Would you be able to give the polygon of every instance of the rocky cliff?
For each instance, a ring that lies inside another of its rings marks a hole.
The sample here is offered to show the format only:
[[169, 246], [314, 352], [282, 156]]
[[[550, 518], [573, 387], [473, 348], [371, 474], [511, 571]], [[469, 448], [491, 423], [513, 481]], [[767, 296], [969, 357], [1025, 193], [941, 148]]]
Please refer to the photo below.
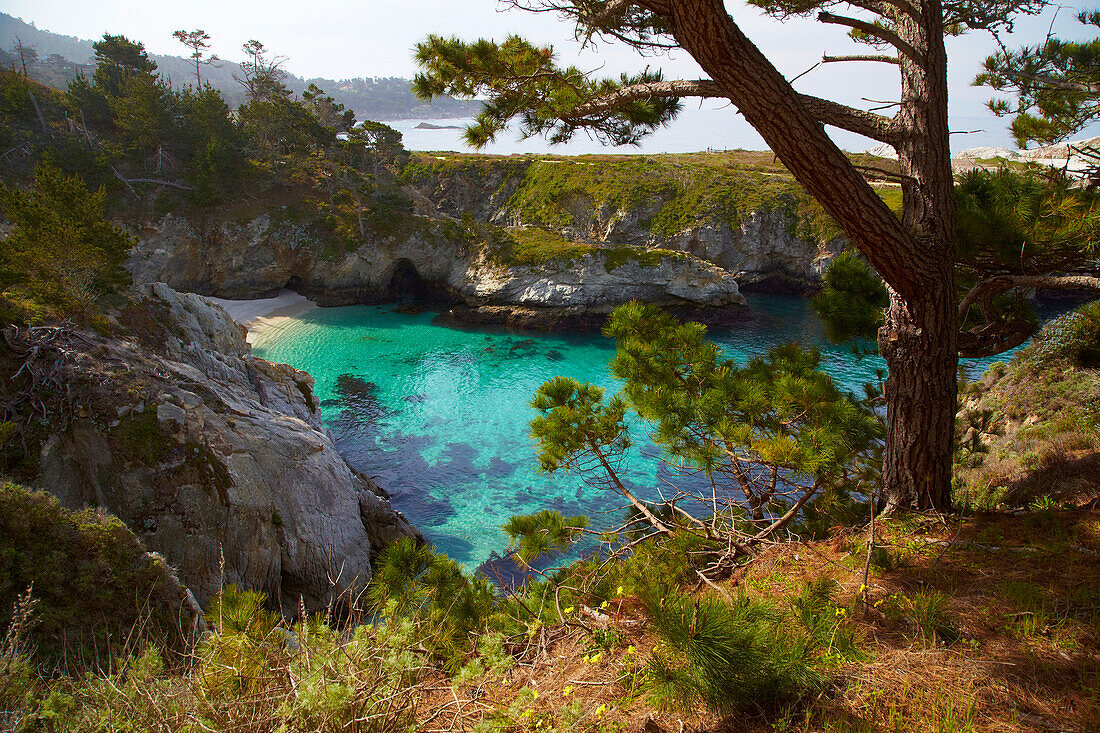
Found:
[[418, 157], [406, 170], [404, 178], [418, 193], [418, 210], [423, 214], [439, 213], [455, 217], [468, 216], [506, 226], [533, 226], [548, 229], [570, 239], [603, 245], [680, 251], [714, 264], [735, 276], [742, 288], [805, 292], [819, 288], [824, 267], [847, 243], [828, 216], [785, 171], [766, 156], [741, 151], [734, 155], [718, 154], [647, 156], [503, 157], [450, 154]]
[[714, 265], [684, 252], [625, 246], [609, 246], [569, 240], [536, 227], [499, 227], [445, 216], [398, 215], [387, 229], [371, 231], [367, 241], [354, 248], [330, 248], [305, 228], [264, 213], [244, 224], [222, 222], [206, 225], [178, 216], [166, 216], [144, 227], [128, 264], [136, 283], [166, 282], [176, 289], [231, 298], [264, 297], [288, 286], [326, 305], [385, 302], [404, 299], [431, 300], [455, 306], [454, 317], [467, 320], [516, 322], [514, 316], [522, 312], [524, 326], [597, 325], [614, 306], [635, 298], [658, 303], [704, 317], [720, 312], [731, 318], [745, 312], [735, 276]]
[[221, 308], [196, 295], [178, 293], [160, 283], [145, 288], [140, 301], [126, 307], [99, 333], [53, 329], [11, 331], [5, 334], [12, 353], [49, 372], [54, 383], [66, 385], [66, 397], [48, 412], [58, 417], [42, 428], [36, 482], [71, 508], [102, 506], [126, 522], [147, 547], [164, 555], [202, 604], [228, 582], [262, 590], [291, 609], [302, 599], [308, 609], [324, 608], [338, 596], [358, 593], [371, 577], [371, 557], [385, 544], [403, 536], [419, 536], [378, 487], [348, 467], [321, 424], [309, 374], [252, 357], [242, 331]]
[[[269, 296], [288, 286], [326, 305], [381, 302], [412, 298], [450, 303], [460, 319], [509, 321], [519, 325], [573, 325], [597, 323], [617, 304], [638, 297], [704, 320], [734, 319], [744, 312], [740, 288], [805, 292], [818, 288], [825, 266], [846, 243], [829, 217], [770, 155], [740, 152], [708, 155], [536, 157], [530, 156], [416, 155], [404, 168], [391, 196], [399, 205], [383, 202], [351, 214], [320, 202], [274, 205], [247, 213], [213, 212], [167, 215], [135, 227], [138, 244], [128, 265], [138, 283], [165, 282], [177, 289], [230, 298]], [[882, 188], [883, 197], [893, 202], [898, 191]], [[338, 233], [323, 222], [341, 218]]]

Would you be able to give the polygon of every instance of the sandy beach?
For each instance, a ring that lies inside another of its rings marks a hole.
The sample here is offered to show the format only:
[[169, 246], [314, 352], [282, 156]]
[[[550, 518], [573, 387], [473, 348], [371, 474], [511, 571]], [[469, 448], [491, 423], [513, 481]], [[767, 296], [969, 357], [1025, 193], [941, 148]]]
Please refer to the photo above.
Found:
[[307, 298], [291, 290], [283, 289], [273, 298], [243, 300], [233, 300], [206, 296], [212, 301], [223, 307], [235, 321], [248, 329], [248, 342], [254, 345], [270, 336], [289, 321], [319, 306]]

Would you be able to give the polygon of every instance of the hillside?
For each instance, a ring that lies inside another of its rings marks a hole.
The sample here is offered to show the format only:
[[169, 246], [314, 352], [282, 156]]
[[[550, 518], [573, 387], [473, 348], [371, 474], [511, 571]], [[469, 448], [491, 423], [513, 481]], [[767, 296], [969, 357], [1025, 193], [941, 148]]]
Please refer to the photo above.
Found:
[[[359, 119], [382, 120], [429, 118], [458, 118], [472, 116], [480, 109], [480, 103], [444, 98], [425, 103], [417, 99], [409, 90], [409, 80], [395, 77], [381, 78], [362, 77], [338, 80], [317, 77], [306, 79], [290, 73], [285, 82], [292, 92], [299, 94], [314, 84], [354, 111]], [[93, 41], [45, 31], [5, 13], [0, 13], [0, 66], [9, 67], [13, 60], [8, 54], [18, 39], [38, 53], [38, 60], [27, 69], [37, 81], [62, 90], [79, 73], [90, 76], [94, 68]], [[239, 64], [230, 60], [202, 68], [203, 79], [220, 92], [232, 108], [245, 102], [245, 90], [234, 78], [242, 76]], [[158, 71], [178, 88], [193, 83], [194, 68], [190, 60], [182, 57], [150, 54], [149, 58], [157, 64]]]

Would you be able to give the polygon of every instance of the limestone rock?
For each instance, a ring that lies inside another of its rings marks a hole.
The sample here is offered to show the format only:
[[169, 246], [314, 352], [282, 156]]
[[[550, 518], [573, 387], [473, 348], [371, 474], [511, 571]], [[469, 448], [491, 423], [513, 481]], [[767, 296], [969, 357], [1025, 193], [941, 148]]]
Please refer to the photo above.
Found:
[[[686, 253], [662, 254], [655, 266], [635, 261], [611, 262], [610, 250], [597, 249], [577, 262], [548, 262], [537, 267], [506, 264], [468, 243], [461, 227], [452, 220], [411, 217], [409, 229], [373, 241], [337, 257], [323, 256], [317, 242], [312, 250], [301, 245], [297, 231], [271, 226], [266, 215], [245, 226], [223, 223], [203, 231], [180, 218], [168, 216], [144, 232], [128, 263], [137, 283], [148, 283], [163, 301], [184, 312], [180, 321], [188, 336], [181, 343], [199, 339], [221, 354], [232, 354], [235, 345], [220, 342], [230, 327], [194, 305], [196, 297], [173, 292], [172, 288], [232, 298], [265, 297], [288, 285], [325, 305], [388, 302], [407, 294], [473, 307], [574, 308], [607, 314], [614, 306], [635, 298], [671, 306], [690, 305], [700, 310], [744, 306], [734, 275]], [[189, 352], [189, 359], [209, 364], [209, 357]], [[164, 280], [173, 288], [154, 282]]]

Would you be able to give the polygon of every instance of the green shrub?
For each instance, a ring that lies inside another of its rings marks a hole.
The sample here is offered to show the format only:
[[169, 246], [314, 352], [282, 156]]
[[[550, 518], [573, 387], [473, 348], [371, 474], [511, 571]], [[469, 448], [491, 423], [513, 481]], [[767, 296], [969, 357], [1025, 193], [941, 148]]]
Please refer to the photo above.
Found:
[[950, 644], [958, 640], [961, 634], [956, 617], [949, 610], [949, 598], [939, 591], [926, 589], [922, 589], [909, 600], [908, 618], [917, 628], [924, 642], [934, 644], [939, 642]]
[[0, 628], [8, 628], [14, 602], [31, 588], [37, 602], [34, 625], [26, 637], [40, 662], [47, 664], [65, 660], [69, 663], [109, 664], [116, 655], [131, 652], [135, 634], [154, 643], [160, 648], [180, 651], [186, 648], [187, 626], [180, 589], [163, 563], [145, 552], [139, 541], [117, 518], [89, 509], [77, 512], [66, 510], [49, 494], [6, 483], [0, 486]]
[[1100, 301], [1095, 301], [1053, 320], [1042, 329], [1026, 352], [1026, 358], [1039, 366], [1045, 366], [1057, 361], [1066, 361], [1076, 366], [1092, 368], [1100, 367]]
[[801, 632], [788, 629], [786, 614], [771, 604], [742, 596], [728, 601], [714, 597], [692, 598], [677, 591], [665, 592], [653, 588], [643, 599], [661, 640], [650, 660], [645, 687], [658, 707], [688, 710], [702, 704], [715, 711], [727, 712], [753, 705], [783, 701], [820, 687], [825, 679], [816, 652], [826, 627], [822, 620], [820, 595], [803, 599], [798, 612], [808, 625]]
[[374, 577], [367, 591], [367, 597], [373, 609], [391, 622], [406, 618], [413, 623], [422, 644], [442, 659], [454, 665], [461, 664], [460, 656], [469, 650], [470, 639], [485, 629], [494, 609], [494, 592], [485, 576], [466, 577], [454, 560], [411, 538], [402, 538], [384, 549], [376, 563]]
[[0, 208], [13, 227], [0, 252], [0, 291], [22, 306], [23, 312], [32, 317], [90, 314], [100, 298], [126, 284], [130, 278], [122, 266], [132, 244], [128, 235], [104, 218], [105, 189], [91, 193], [79, 177], [65, 175], [53, 165], [41, 164], [36, 170], [34, 188], [29, 191], [0, 184]]
[[[47, 688], [32, 678], [15, 690], [25, 693], [6, 710], [25, 723], [20, 730], [74, 731], [79, 733], [194, 730], [197, 719], [201, 730], [293, 731], [383, 733], [412, 730], [418, 683], [425, 668], [423, 656], [413, 651], [417, 644], [408, 624], [391, 624], [380, 628], [361, 626], [341, 632], [318, 617], [306, 618], [288, 629], [277, 615], [264, 609], [264, 595], [229, 587], [214, 601], [209, 617], [215, 629], [198, 648], [188, 669], [173, 671], [154, 647], [124, 659], [114, 671], [51, 680]], [[0, 696], [5, 688], [4, 670], [0, 666]]]

